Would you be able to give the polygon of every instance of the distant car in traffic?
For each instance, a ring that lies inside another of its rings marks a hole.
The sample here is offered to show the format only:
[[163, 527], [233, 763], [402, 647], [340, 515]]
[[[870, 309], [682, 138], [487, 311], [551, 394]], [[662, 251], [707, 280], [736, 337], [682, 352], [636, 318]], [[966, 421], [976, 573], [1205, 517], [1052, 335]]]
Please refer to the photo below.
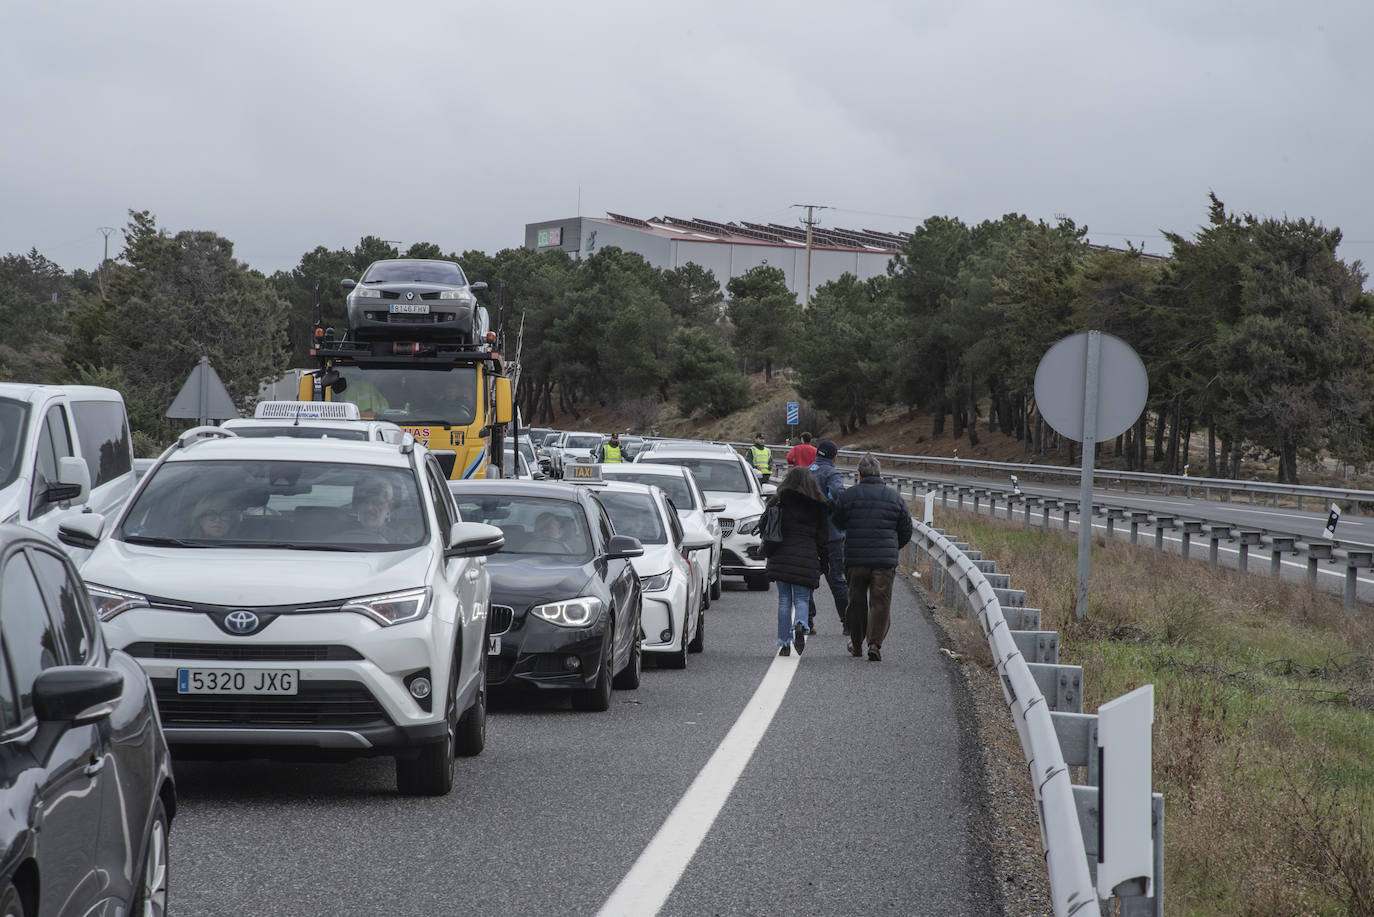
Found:
[[632, 560], [645, 551], [636, 539], [616, 534], [608, 514], [587, 488], [562, 483], [487, 480], [449, 482], [462, 518], [498, 526], [506, 537], [503, 550], [488, 560], [492, 591], [488, 684], [494, 689], [529, 689], [567, 692], [576, 710], [604, 711], [610, 708], [612, 688], [638, 688], [642, 661], [641, 624], [642, 593]]
[[115, 516], [83, 515], [62, 526], [63, 539], [95, 546], [82, 570], [109, 643], [137, 658], [152, 680], [167, 740], [187, 756], [395, 757], [398, 790], [407, 795], [443, 795], [452, 787], [455, 755], [477, 755], [485, 747], [488, 578], [482, 557], [501, 548], [499, 529], [460, 522], [443, 474], [430, 452], [407, 436], [403, 444], [312, 441], [224, 436], [195, 440], [191, 431], [164, 453], [127, 506]]
[[16, 525], [0, 525], [0, 659], [6, 672], [0, 678], [0, 811], [0, 915], [167, 913], [169, 831], [177, 806], [169, 755], [146, 674], [134, 660], [105, 642], [76, 568], [55, 542]]
[[548, 449], [552, 468], [555, 477], [561, 478], [565, 476], [565, 466], [577, 461], [593, 461], [604, 439], [600, 433], [584, 433], [564, 432]]
[[488, 330], [483, 325], [485, 313], [478, 308], [475, 294], [488, 288], [484, 282], [470, 283], [458, 263], [437, 259], [388, 259], [373, 262], [358, 280], [344, 279], [341, 285], [349, 291], [346, 300], [348, 326], [355, 340], [394, 339], [399, 331], [404, 331], [407, 340], [440, 340], [476, 344]]

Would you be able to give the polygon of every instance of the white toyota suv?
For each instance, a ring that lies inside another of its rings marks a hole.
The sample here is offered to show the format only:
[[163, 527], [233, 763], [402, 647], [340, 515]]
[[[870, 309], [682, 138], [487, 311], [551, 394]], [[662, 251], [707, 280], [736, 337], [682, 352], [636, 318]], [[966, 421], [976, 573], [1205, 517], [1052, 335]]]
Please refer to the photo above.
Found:
[[649, 449], [641, 450], [636, 456], [635, 464], [676, 465], [690, 469], [701, 490], [711, 501], [725, 504], [718, 518], [722, 541], [720, 572], [726, 575], [741, 576], [750, 590], [766, 590], [768, 586], [758, 527], [764, 508], [765, 487], [754, 470], [743, 457], [728, 447], [710, 443], [675, 443], [659, 442]]
[[455, 755], [476, 755], [485, 745], [487, 628], [490, 583], [483, 558], [504, 546], [499, 528], [460, 521], [444, 475], [430, 453], [407, 436], [401, 444], [238, 437], [211, 427], [188, 431], [156, 462], [126, 506], [110, 518], [88, 513], [66, 522], [59, 531], [64, 541], [94, 546], [82, 570], [109, 645], [138, 658], [152, 680], [167, 740], [184, 754], [203, 757], [298, 756], [337, 758], [394, 755], [399, 790], [406, 795], [442, 795], [451, 790]]

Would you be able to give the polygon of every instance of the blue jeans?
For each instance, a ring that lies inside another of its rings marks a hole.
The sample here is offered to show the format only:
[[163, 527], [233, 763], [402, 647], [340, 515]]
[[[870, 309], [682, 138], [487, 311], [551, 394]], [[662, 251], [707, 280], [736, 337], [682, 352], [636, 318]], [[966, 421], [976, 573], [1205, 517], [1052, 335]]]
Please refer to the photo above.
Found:
[[808, 620], [813, 590], [809, 587], [778, 581], [776, 585], [778, 594], [778, 646], [788, 645], [792, 640], [794, 623], [800, 622], [804, 627], [809, 626]]

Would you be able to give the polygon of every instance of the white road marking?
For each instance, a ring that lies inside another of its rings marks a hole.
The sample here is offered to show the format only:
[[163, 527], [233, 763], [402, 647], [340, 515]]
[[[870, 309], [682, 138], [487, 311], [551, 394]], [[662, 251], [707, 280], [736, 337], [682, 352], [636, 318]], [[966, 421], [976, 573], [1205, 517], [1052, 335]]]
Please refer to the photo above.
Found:
[[800, 662], [800, 655], [775, 657], [759, 686], [732, 727], [643, 852], [598, 912], [598, 917], [647, 917], [658, 913], [671, 894], [716, 819], [780, 707]]

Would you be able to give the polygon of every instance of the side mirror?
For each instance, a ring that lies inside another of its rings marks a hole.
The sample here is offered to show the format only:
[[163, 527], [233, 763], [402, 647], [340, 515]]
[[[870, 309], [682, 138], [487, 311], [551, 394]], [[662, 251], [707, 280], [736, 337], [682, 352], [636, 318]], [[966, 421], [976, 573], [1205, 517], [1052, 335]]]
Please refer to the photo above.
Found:
[[49, 503], [70, 501], [75, 504], [81, 504], [87, 501], [90, 489], [90, 474], [84, 458], [68, 456], [58, 459], [57, 482], [49, 485], [44, 494], [44, 499]]
[[613, 535], [608, 542], [606, 557], [613, 559], [638, 557], [643, 555], [643, 546], [639, 540], [630, 536], [620, 535]]
[[720, 513], [726, 511], [726, 505], [722, 502], [711, 502], [706, 505], [705, 510], [709, 513]]
[[486, 282], [478, 281], [469, 284], [469, 290], [474, 293], [483, 292], [488, 291], [488, 285]]
[[346, 278], [341, 280], [341, 286], [343, 289], [350, 290], [354, 289], [357, 285], [355, 280]]
[[124, 676], [115, 670], [85, 666], [57, 666], [42, 671], [34, 682], [33, 703], [39, 726], [30, 746], [30, 753], [45, 767], [63, 734], [73, 727], [96, 723], [110, 716], [116, 708], [123, 690]]
[[501, 551], [505, 544], [504, 532], [499, 528], [490, 524], [471, 522], [455, 522], [449, 529], [445, 558], [487, 556]]
[[695, 534], [684, 538], [684, 548], [689, 551], [701, 550], [713, 547], [715, 543], [715, 539], [702, 534]]
[[777, 486], [770, 482], [762, 484], [762, 494], [765, 496], [771, 496], [777, 493]]
[[82, 513], [74, 515], [60, 524], [57, 537], [65, 545], [88, 550], [95, 548], [103, 532], [106, 516], [96, 513]]

